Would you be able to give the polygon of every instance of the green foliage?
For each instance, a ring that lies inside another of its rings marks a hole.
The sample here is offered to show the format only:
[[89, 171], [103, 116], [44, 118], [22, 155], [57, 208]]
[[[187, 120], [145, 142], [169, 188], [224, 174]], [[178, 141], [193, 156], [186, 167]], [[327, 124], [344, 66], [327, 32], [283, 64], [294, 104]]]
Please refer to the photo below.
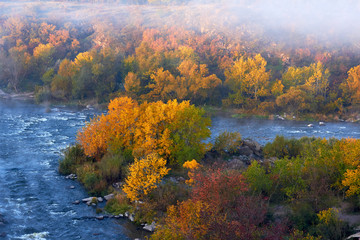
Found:
[[275, 162], [275, 166], [271, 168], [272, 179], [276, 180], [276, 182], [278, 193], [278, 197], [283, 196], [291, 201], [301, 197], [307, 188], [306, 182], [302, 174], [304, 166], [303, 161], [299, 156], [290, 160], [286, 158], [279, 160]]
[[205, 110], [197, 107], [191, 104], [190, 106], [176, 113], [177, 117], [175, 119], [170, 125], [169, 129], [171, 130], [171, 138], [174, 144], [170, 148], [171, 154], [170, 159], [171, 163], [180, 166], [185, 162], [192, 159], [201, 159], [204, 155], [208, 147], [209, 146], [202, 141], [209, 137], [211, 132], [208, 128], [210, 126], [211, 122], [210, 118], [204, 116]]
[[237, 150], [238, 148], [241, 144], [241, 137], [240, 133], [236, 132], [229, 132], [225, 131], [218, 136], [216, 137], [215, 142], [213, 148], [216, 151], [223, 154], [223, 153], [234, 154]]
[[101, 160], [101, 161], [97, 163], [97, 165], [99, 169], [101, 177], [109, 183], [115, 182], [119, 179], [124, 179], [126, 175], [127, 169], [127, 165], [132, 162], [130, 161], [129, 161], [121, 154], [108, 153], [104, 155], [104, 156]]
[[290, 218], [291, 221], [297, 229], [308, 232], [310, 232], [310, 234], [314, 234], [315, 230], [314, 226], [316, 225], [317, 221], [317, 217], [316, 212], [309, 203], [300, 201], [297, 201], [292, 203], [291, 208], [292, 206], [292, 212]]
[[264, 148], [264, 153], [265, 157], [273, 157], [282, 158], [286, 157], [290, 158], [298, 156], [302, 151], [304, 148], [304, 144], [310, 142], [314, 139], [312, 138], [304, 137], [300, 139], [293, 139], [295, 138], [288, 139], [283, 136], [276, 136], [276, 137], [273, 142], [269, 143], [266, 144]]
[[255, 193], [259, 194], [263, 194], [267, 196], [271, 196], [271, 191], [273, 187], [273, 182], [270, 175], [266, 173], [266, 172], [265, 168], [260, 165], [258, 161], [252, 161], [251, 165], [248, 168], [244, 173], [245, 179], [246, 177], [246, 182], [248, 183], [251, 190]]
[[64, 155], [64, 159], [59, 162], [59, 172], [64, 175], [68, 174], [75, 173], [77, 165], [81, 164], [87, 161], [88, 161], [88, 159], [85, 155], [83, 151], [83, 150], [79, 144], [75, 144], [77, 145], [70, 146], [65, 150]]
[[108, 212], [115, 215], [123, 214], [128, 211], [132, 209], [132, 208], [126, 197], [118, 194], [116, 197], [107, 201], [106, 205], [104, 209]]

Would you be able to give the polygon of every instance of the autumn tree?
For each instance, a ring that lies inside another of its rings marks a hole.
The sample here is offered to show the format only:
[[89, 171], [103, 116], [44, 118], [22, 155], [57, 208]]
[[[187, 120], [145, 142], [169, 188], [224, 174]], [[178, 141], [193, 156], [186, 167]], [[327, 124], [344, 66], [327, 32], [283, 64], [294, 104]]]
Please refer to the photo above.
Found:
[[191, 199], [180, 203], [176, 206], [169, 207], [165, 223], [158, 228], [151, 239], [245, 239], [255, 239], [259, 238], [268, 239], [279, 239], [284, 233], [284, 227], [277, 226], [273, 226], [265, 222], [265, 215], [267, 211], [265, 202], [258, 196], [247, 195], [248, 187], [240, 173], [235, 171], [229, 171], [218, 169], [214, 169], [206, 171], [198, 172], [195, 176], [195, 184], [192, 190]]
[[132, 150], [134, 156], [140, 158], [154, 152], [175, 164], [181, 164], [189, 159], [201, 159], [207, 148], [207, 144], [201, 141], [207, 138], [210, 134], [208, 127], [210, 123], [209, 119], [203, 117], [204, 111], [193, 106], [187, 101], [179, 103], [175, 100], [169, 101], [166, 104], [160, 101], [152, 103], [144, 103], [140, 105], [135, 101], [127, 97], [113, 99], [108, 106], [109, 111], [106, 115], [102, 115], [90, 121], [78, 134], [78, 140], [84, 149], [86, 155], [94, 157], [100, 161], [102, 155], [109, 149], [127, 149]]
[[268, 88], [269, 82], [270, 73], [266, 71], [266, 61], [258, 53], [254, 58], [250, 58], [246, 59], [243, 56], [233, 63], [230, 69], [226, 70], [225, 74], [226, 78], [225, 84], [228, 86], [232, 93], [229, 96], [233, 104], [240, 105], [244, 104], [246, 98], [253, 98], [256, 102], [259, 97], [266, 96], [269, 92]]
[[360, 102], [360, 65], [359, 65], [352, 68], [348, 71], [348, 76], [347, 78], [340, 86], [343, 91], [343, 96], [347, 101], [353, 105], [358, 105]]
[[59, 68], [57, 73], [54, 77], [51, 83], [51, 90], [52, 94], [55, 98], [66, 99], [70, 99], [72, 95], [72, 77], [73, 79], [75, 73], [74, 68], [74, 66], [70, 60], [66, 59], [65, 59], [60, 63]]
[[195, 100], [202, 101], [206, 100], [211, 94], [217, 86], [221, 85], [221, 80], [214, 74], [209, 75], [208, 69], [206, 64], [202, 64], [198, 65], [194, 61], [190, 60], [183, 60], [178, 67], [178, 71], [180, 72], [180, 76], [176, 80], [177, 85], [175, 89], [176, 93], [178, 99], [191, 99]]
[[174, 98], [177, 87], [177, 83], [175, 77], [167, 70], [163, 71], [165, 70], [163, 68], [159, 68], [156, 72], [151, 75], [151, 83], [146, 86], [150, 89], [150, 92], [147, 94], [149, 99], [159, 100], [166, 101]]
[[157, 187], [157, 185], [161, 180], [167, 174], [169, 170], [166, 166], [166, 160], [160, 157], [156, 154], [149, 154], [144, 158], [139, 160], [135, 159], [134, 163], [129, 166], [129, 175], [126, 180], [123, 189], [127, 196], [131, 201], [139, 200], [148, 194]]
[[286, 111], [286, 112], [295, 113], [297, 114], [305, 111], [310, 108], [306, 101], [307, 97], [305, 92], [299, 89], [294, 88], [290, 88], [290, 90], [286, 93], [281, 95], [276, 98], [276, 102], [277, 106]]
[[126, 92], [131, 96], [135, 96], [140, 93], [141, 86], [141, 82], [137, 74], [133, 73], [134, 72], [129, 72], [125, 78], [124, 83], [124, 87]]

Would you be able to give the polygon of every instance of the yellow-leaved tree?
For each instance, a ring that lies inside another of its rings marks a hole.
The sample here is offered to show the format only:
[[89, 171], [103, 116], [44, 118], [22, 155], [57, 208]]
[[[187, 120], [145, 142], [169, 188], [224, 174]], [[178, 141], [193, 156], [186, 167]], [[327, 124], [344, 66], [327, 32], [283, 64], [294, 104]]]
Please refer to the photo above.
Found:
[[135, 162], [129, 166], [129, 175], [123, 188], [123, 190], [131, 201], [139, 200], [148, 194], [154, 189], [157, 188], [157, 185], [161, 180], [169, 171], [170, 169], [166, 167], [166, 160], [160, 157], [157, 153], [153, 153], [148, 155], [143, 159], [135, 159]]
[[345, 100], [346, 100], [353, 105], [357, 105], [360, 104], [360, 65], [359, 65], [352, 68], [348, 71], [348, 78], [342, 83], [340, 87], [343, 91], [343, 96]]
[[186, 184], [191, 185], [193, 185], [195, 181], [194, 182], [195, 171], [199, 168], [201, 167], [201, 163], [200, 165], [194, 158], [192, 161], [186, 161], [183, 165], [184, 168], [188, 169], [188, 174], [189, 180], [186, 180]]
[[233, 104], [242, 105], [246, 102], [246, 98], [252, 98], [256, 100], [260, 97], [269, 94], [269, 83], [270, 73], [266, 71], [266, 67], [267, 63], [265, 59], [260, 56], [262, 55], [258, 54], [253, 58], [246, 59], [242, 57], [236, 61], [234, 63], [231, 68], [225, 71], [226, 80], [225, 83], [230, 89], [232, 93], [229, 97]]
[[131, 150], [134, 157], [140, 158], [154, 152], [174, 164], [182, 165], [188, 159], [201, 159], [208, 146], [202, 141], [210, 136], [210, 131], [208, 128], [210, 124], [210, 119], [203, 117], [204, 113], [203, 109], [198, 108], [186, 101], [179, 103], [175, 100], [171, 100], [166, 103], [160, 101], [151, 103], [146, 102], [140, 105], [135, 101], [127, 97], [121, 97], [111, 101], [108, 107], [108, 113], [93, 119], [78, 133], [77, 139], [87, 156], [93, 157], [100, 161], [102, 156], [109, 150]]

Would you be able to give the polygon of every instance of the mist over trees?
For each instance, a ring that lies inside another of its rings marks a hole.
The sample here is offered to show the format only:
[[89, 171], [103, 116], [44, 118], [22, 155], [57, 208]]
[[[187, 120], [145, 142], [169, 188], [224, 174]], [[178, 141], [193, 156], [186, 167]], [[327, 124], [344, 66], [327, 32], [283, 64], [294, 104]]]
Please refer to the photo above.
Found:
[[101, 1], [22, 2], [1, 2], [0, 33], [0, 86], [11, 91], [35, 91], [38, 101], [52, 100], [65, 101], [94, 99], [98, 102], [107, 102], [116, 96], [125, 95], [144, 101], [169, 100], [174, 99], [189, 100], [193, 103], [231, 106], [251, 111], [272, 112], [288, 112], [294, 114], [317, 112], [326, 113], [343, 113], [348, 110], [356, 110], [358, 106], [357, 67], [360, 63], [359, 32], [355, 23], [358, 17], [355, 13], [360, 6], [352, 1], [331, 1], [326, 3], [305, 1], [274, 1], [270, 3], [263, 1], [194, 1], [174, 5], [160, 4], [153, 0], [149, 5], [136, 5], [141, 2]]

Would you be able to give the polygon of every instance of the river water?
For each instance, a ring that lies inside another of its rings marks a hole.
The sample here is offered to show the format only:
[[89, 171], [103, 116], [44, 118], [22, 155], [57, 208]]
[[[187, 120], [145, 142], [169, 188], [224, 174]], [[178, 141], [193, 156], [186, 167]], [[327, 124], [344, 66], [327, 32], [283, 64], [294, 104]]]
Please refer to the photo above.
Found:
[[[58, 174], [58, 161], [61, 157], [61, 150], [74, 143], [77, 130], [84, 125], [84, 122], [94, 115], [95, 111], [86, 109], [84, 110], [61, 107], [52, 107], [50, 112], [47, 112], [45, 107], [22, 101], [8, 100], [0, 100], [0, 213], [6, 221], [5, 225], [0, 225], [0, 238], [7, 239], [128, 239], [141, 238], [144, 233], [135, 229], [133, 225], [126, 220], [106, 219], [100, 221], [95, 219], [96, 213], [94, 208], [86, 206], [86, 204], [73, 205], [72, 202], [88, 196], [81, 185]], [[314, 123], [315, 127], [311, 128], [307, 127], [308, 122], [293, 122], [276, 120], [242, 119], [236, 119], [223, 116], [217, 116], [212, 118], [213, 122], [211, 129], [214, 137], [224, 131], [239, 131], [244, 138], [251, 138], [263, 144], [274, 139], [276, 135], [283, 135], [290, 137], [312, 136], [341, 138], [346, 137], [360, 138], [360, 125], [349, 123], [329, 123], [321, 127]], [[76, 189], [69, 189], [72, 184]]]
[[[306, 136], [312, 137], [311, 136], [329, 139], [330, 138], [360, 138], [360, 123], [339, 122], [325, 123], [325, 126], [320, 126], [318, 122], [272, 120], [251, 118], [251, 119], [246, 118], [240, 119], [222, 116], [220, 115], [212, 118], [212, 127], [210, 128], [212, 132], [212, 138], [214, 138], [224, 131], [239, 132], [242, 136], [242, 138], [250, 138], [258, 142], [263, 145], [272, 140], [278, 135], [282, 135], [289, 138], [300, 138]], [[313, 124], [313, 127], [308, 127], [309, 124]]]
[[[77, 130], [84, 125], [85, 120], [94, 115], [94, 111], [73, 109], [62, 107], [52, 108], [50, 113], [45, 113], [47, 108], [29, 103], [10, 100], [0, 100], [0, 213], [6, 221], [6, 225], [0, 225], [0, 236], [6, 234], [7, 236], [0, 239], [125, 239], [133, 239], [137, 237], [141, 237], [142, 233], [135, 230], [133, 225], [126, 220], [106, 219], [100, 221], [95, 219], [96, 214], [95, 209], [84, 204], [72, 205], [73, 201], [84, 198], [88, 196], [82, 187], [76, 181], [68, 180], [57, 172], [58, 162], [61, 157], [61, 150], [74, 143]], [[76, 189], [69, 189], [72, 184]]]

